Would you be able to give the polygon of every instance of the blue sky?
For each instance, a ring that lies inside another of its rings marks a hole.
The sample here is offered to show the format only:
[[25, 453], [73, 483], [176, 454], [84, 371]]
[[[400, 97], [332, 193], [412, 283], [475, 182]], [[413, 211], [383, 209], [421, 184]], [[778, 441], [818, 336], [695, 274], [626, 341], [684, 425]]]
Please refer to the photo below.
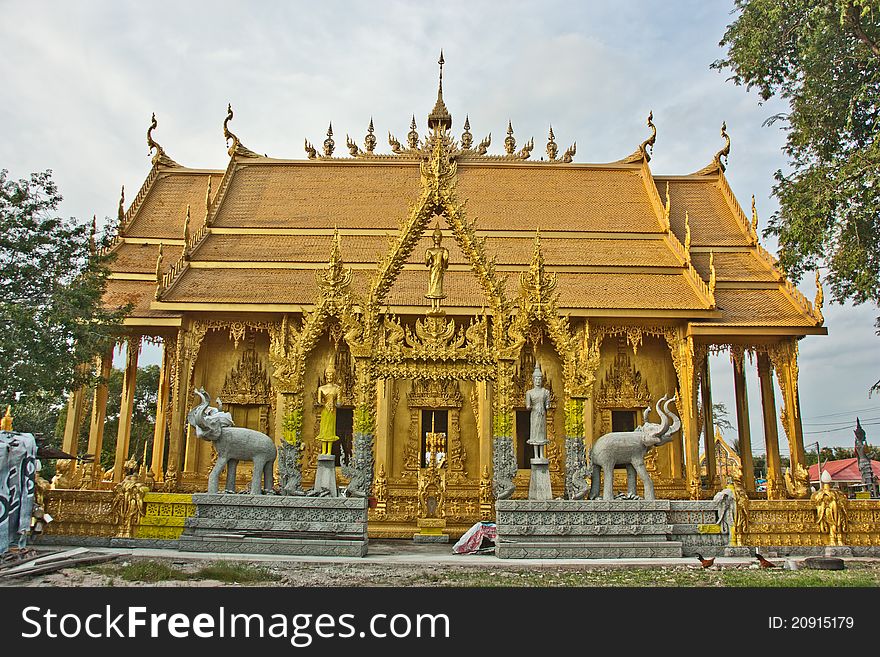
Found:
[[[467, 113], [476, 139], [491, 131], [494, 151], [500, 152], [509, 118], [521, 143], [533, 135], [540, 152], [551, 122], [561, 149], [577, 140], [577, 162], [604, 162], [627, 156], [648, 135], [644, 117], [653, 109], [658, 135], [651, 167], [657, 174], [684, 174], [705, 166], [720, 147], [719, 126], [725, 119], [733, 142], [727, 174], [735, 194], [746, 208], [754, 193], [763, 225], [777, 206], [770, 193], [775, 170], [785, 167], [780, 128], [761, 126], [767, 117], [786, 108], [776, 100], [761, 106], [756, 95], [734, 85], [708, 66], [725, 53], [717, 45], [731, 17], [732, 2], [320, 2], [153, 2], [1, 2], [0, 57], [4, 63], [4, 99], [0, 106], [0, 163], [14, 178], [51, 167], [63, 196], [63, 216], [114, 218], [121, 184], [132, 199], [150, 168], [144, 135], [153, 111], [160, 122], [155, 137], [175, 160], [187, 166], [225, 168], [227, 158], [221, 127], [228, 101], [236, 112], [231, 128], [249, 148], [272, 156], [302, 158], [304, 138], [319, 144], [331, 119], [339, 149], [347, 132], [361, 142], [371, 116], [383, 150], [388, 130], [402, 138], [414, 113], [421, 126], [435, 99], [438, 50], [445, 52], [444, 95], [458, 132]], [[873, 327], [877, 308], [825, 305], [827, 337], [808, 337], [800, 344], [801, 404], [807, 441], [852, 446], [851, 424], [859, 413], [873, 444], [880, 433], [880, 397], [867, 398], [867, 388], [880, 377], [880, 351]], [[723, 356], [712, 360], [715, 399], [734, 407], [729, 361]], [[751, 375], [750, 400], [755, 450], [761, 450], [758, 386]], [[798, 285], [810, 300], [816, 294], [812, 279]]]

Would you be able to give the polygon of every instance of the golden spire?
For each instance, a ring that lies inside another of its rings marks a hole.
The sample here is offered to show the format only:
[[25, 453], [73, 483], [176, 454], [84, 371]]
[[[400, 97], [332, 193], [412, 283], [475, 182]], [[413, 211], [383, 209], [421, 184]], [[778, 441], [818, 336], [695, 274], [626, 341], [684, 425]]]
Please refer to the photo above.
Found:
[[328, 127], [327, 136], [323, 143], [323, 152], [325, 157], [331, 157], [335, 149], [335, 143], [332, 137], [333, 133], [332, 128], [332, 122], [330, 122]]
[[452, 127], [452, 117], [445, 105], [443, 98], [443, 90], [442, 88], [444, 59], [442, 49], [438, 63], [440, 68], [438, 94], [437, 100], [433, 109], [428, 116], [428, 126], [434, 129], [447, 130]]
[[[726, 121], [722, 123], [720, 135], [726, 140], [725, 146], [717, 152], [714, 158], [714, 163], [723, 171], [725, 171], [727, 159], [730, 152], [731, 141], [727, 132]], [[722, 157], [724, 158], [724, 162], [722, 162]]]
[[410, 131], [407, 136], [408, 147], [413, 150], [417, 149], [419, 145], [419, 136], [417, 130], [416, 131], [417, 126], [416, 121], [413, 114], [410, 129]]
[[758, 216], [756, 208], [756, 203], [754, 193], [751, 198], [751, 210], [752, 214], [751, 219], [751, 226], [752, 236], [756, 244], [758, 239], [758, 234], [757, 230], [758, 226]]
[[819, 268], [817, 268], [815, 272], [816, 293], [814, 303], [814, 307], [820, 323], [824, 322], [824, 317], [822, 311], [824, 300], [824, 293], [821, 281]]
[[125, 199], [124, 190], [124, 184], [121, 188], [120, 198], [118, 206], [118, 210], [117, 214], [118, 224], [120, 230], [124, 222], [124, 215], [125, 217], [124, 206]]
[[[652, 135], [639, 146], [639, 150], [643, 153], [646, 160], [650, 161], [656, 139], [657, 130], [653, 122], [653, 112], [649, 110], [649, 114], [647, 120], [647, 125], [652, 131]], [[647, 150], [650, 145], [651, 150], [649, 154], [648, 150]]]
[[714, 297], [717, 282], [716, 271], [714, 261], [714, 249], [710, 253], [709, 266], [710, 270], [709, 289], [710, 295]]
[[461, 138], [461, 145], [462, 149], [467, 150], [471, 150], [473, 143], [473, 137], [470, 131], [469, 117], [470, 116], [466, 115], [466, 119], [464, 125], [464, 131]]
[[377, 143], [377, 140], [374, 133], [374, 129], [373, 118], [371, 117], [364, 143], [365, 145], [366, 152], [371, 154], [373, 153]]
[[325, 296], [334, 296], [343, 288], [349, 287], [352, 277], [352, 269], [344, 270], [341, 254], [341, 238], [337, 227], [334, 227], [334, 232], [332, 240], [330, 256], [328, 266], [325, 270], [318, 270], [316, 273], [318, 284]]
[[544, 261], [540, 241], [540, 228], [536, 229], [533, 257], [529, 270], [520, 274], [521, 292], [528, 297], [530, 301], [540, 306], [553, 300], [551, 295], [558, 283], [556, 275], [545, 272], [544, 267]]
[[558, 151], [558, 147], [555, 141], [554, 132], [553, 134], [552, 123], [550, 126], [547, 145], [546, 150], [550, 161], [555, 161]]
[[6, 413], [5, 414], [0, 421], [0, 430], [9, 432], [13, 431], [13, 417], [11, 414], [11, 405], [7, 405]]
[[684, 245], [685, 249], [688, 254], [688, 258], [690, 259], [691, 237], [691, 232], [689, 220], [689, 215], [686, 209], [685, 222], [685, 240]]
[[516, 145], [516, 141], [513, 135], [513, 130], [511, 121], [509, 120], [507, 132], [507, 136], [504, 141], [505, 150], [508, 155], [513, 155], [515, 150]]
[[147, 131], [148, 155], [151, 154], [154, 149], [156, 152], [151, 161], [153, 165], [161, 164], [167, 166], [178, 166], [176, 162], [169, 157], [161, 146], [152, 138], [152, 132], [157, 126], [156, 114], [152, 112], [151, 123]]

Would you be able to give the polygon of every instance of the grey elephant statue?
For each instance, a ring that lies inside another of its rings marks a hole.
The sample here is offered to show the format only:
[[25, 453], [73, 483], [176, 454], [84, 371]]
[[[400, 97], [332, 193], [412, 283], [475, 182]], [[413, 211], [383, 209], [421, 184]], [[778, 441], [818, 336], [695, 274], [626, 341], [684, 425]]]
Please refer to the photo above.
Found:
[[[209, 406], [209, 396], [203, 388], [195, 390], [194, 394], [202, 401], [188, 413], [187, 422], [194, 427], [198, 437], [212, 442], [217, 453], [217, 461], [209, 476], [208, 485], [208, 493], [217, 493], [219, 486], [219, 475], [223, 468], [227, 467], [226, 492], [235, 492], [235, 477], [238, 460], [253, 461], [253, 475], [249, 493], [257, 495], [264, 491], [273, 491], [273, 466], [278, 453], [273, 440], [265, 434], [248, 428], [234, 426], [231, 414]], [[261, 479], [263, 484], [261, 491]]]
[[589, 456], [591, 464], [592, 480], [590, 499], [595, 499], [599, 497], [600, 468], [605, 475], [602, 496], [603, 500], [613, 500], [613, 470], [616, 465], [625, 465], [627, 471], [628, 497], [633, 498], [636, 493], [636, 473], [643, 482], [645, 500], [655, 500], [654, 487], [645, 465], [645, 456], [649, 449], [670, 442], [673, 436], [681, 427], [680, 418], [668, 408], [676, 399], [668, 399], [664, 396], [656, 403], [656, 411], [662, 420], [660, 424], [646, 422], [631, 432], [614, 432], [603, 435], [592, 445]]

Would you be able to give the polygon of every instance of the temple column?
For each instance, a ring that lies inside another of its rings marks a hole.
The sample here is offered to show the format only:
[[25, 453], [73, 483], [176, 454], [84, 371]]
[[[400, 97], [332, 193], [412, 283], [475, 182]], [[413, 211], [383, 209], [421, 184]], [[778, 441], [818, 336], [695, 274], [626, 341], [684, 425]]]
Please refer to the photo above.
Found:
[[67, 453], [75, 457], [78, 453], [78, 445], [79, 431], [82, 420], [84, 395], [85, 386], [79, 386], [69, 394], [68, 405], [64, 433], [62, 443], [62, 450]]
[[761, 387], [762, 407], [766, 450], [767, 478], [767, 499], [784, 499], [784, 487], [782, 482], [775, 403], [775, 398], [773, 386], [773, 373], [770, 359], [766, 353], [760, 353], [757, 360], [758, 372]]
[[783, 404], [781, 414], [781, 421], [788, 440], [791, 461], [793, 471], [795, 462], [806, 468], [803, 438], [803, 432], [800, 413], [798, 387], [797, 342], [793, 339], [776, 350], [772, 350], [770, 354], [771, 360], [778, 377]]
[[704, 449], [706, 460], [706, 474], [709, 487], [714, 489], [716, 477], [716, 462], [713, 408], [711, 392], [710, 367], [708, 354], [703, 354], [700, 365], [700, 387], [703, 421]]
[[181, 467], [181, 459], [184, 447], [186, 420], [186, 402], [188, 395], [189, 351], [190, 332], [181, 328], [178, 332], [173, 366], [174, 378], [172, 386], [171, 420], [169, 430], [169, 441], [167, 467], [165, 478], [177, 480]]
[[476, 420], [479, 439], [479, 451], [480, 455], [479, 468], [479, 473], [483, 472], [484, 466], [488, 466], [490, 477], [493, 471], [492, 456], [492, 394], [489, 381], [476, 381], [479, 403]]
[[585, 453], [588, 454], [595, 439], [594, 432], [594, 421], [593, 423], [594, 414], [593, 391], [590, 389], [589, 396], [583, 399], [583, 424]]
[[696, 374], [693, 340], [683, 334], [684, 330], [680, 329], [670, 345], [679, 383], [680, 414], [682, 426], [681, 430], [684, 446], [685, 464], [688, 493], [691, 499], [699, 499], [701, 492], [701, 477], [699, 461], [699, 429], [697, 421]]
[[163, 343], [162, 362], [159, 377], [156, 412], [156, 420], [153, 440], [151, 469], [157, 482], [161, 482], [164, 478], [163, 466], [165, 450], [165, 438], [167, 426], [167, 419], [171, 374], [170, 369], [173, 359], [173, 344], [166, 339]]
[[737, 426], [739, 445], [740, 459], [742, 464], [743, 484], [747, 492], [754, 492], [755, 486], [754, 468], [751, 441], [747, 391], [742, 349], [736, 353], [731, 353], [731, 359], [733, 366]]
[[392, 404], [394, 380], [390, 379], [380, 379], [375, 382], [377, 403], [375, 427], [375, 450], [376, 458], [374, 474], [379, 472], [380, 465], [385, 467], [386, 477], [392, 477], [392, 443], [391, 436], [393, 429], [391, 425], [391, 418], [393, 414]]
[[130, 438], [139, 354], [142, 338], [139, 336], [128, 338], [126, 349], [126, 366], [123, 378], [115, 457], [113, 472], [113, 482], [122, 482], [125, 461], [127, 460], [130, 446]]
[[96, 485], [101, 479], [102, 472], [100, 463], [103, 444], [103, 436], [108, 394], [108, 382], [111, 372], [114, 347], [110, 347], [108, 351], [97, 359], [97, 368], [100, 378], [95, 387], [93, 401], [91, 418], [89, 431], [88, 454], [94, 456], [94, 462], [86, 471], [83, 482], [85, 488]]

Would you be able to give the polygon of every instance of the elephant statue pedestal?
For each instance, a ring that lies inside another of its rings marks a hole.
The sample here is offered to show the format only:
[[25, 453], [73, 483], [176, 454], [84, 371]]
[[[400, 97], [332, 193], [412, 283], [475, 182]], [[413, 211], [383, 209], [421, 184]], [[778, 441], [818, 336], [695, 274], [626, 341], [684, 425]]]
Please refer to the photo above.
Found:
[[339, 497], [338, 493], [336, 477], [336, 457], [332, 454], [320, 454], [317, 458], [317, 466], [314, 490], [327, 490], [329, 497]]
[[549, 460], [545, 458], [534, 458], [530, 460], [531, 468], [529, 487], [529, 500], [549, 500], [553, 498], [551, 487], [551, 482], [549, 470]]
[[699, 552], [705, 555], [722, 555], [730, 537], [720, 532], [718, 506], [713, 501], [643, 500], [517, 500], [496, 500], [496, 556], [503, 559], [596, 558], [678, 558]]

